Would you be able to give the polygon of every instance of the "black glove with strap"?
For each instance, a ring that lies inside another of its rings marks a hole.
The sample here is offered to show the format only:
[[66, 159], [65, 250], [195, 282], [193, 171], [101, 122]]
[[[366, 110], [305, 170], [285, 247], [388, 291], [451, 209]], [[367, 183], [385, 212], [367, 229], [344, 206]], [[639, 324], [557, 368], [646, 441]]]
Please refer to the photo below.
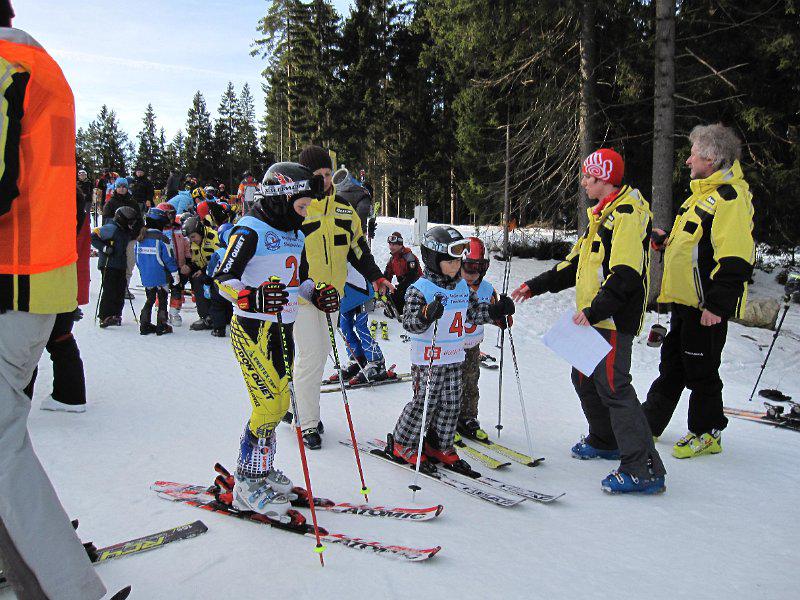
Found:
[[494, 321], [501, 320], [505, 317], [513, 315], [515, 312], [515, 306], [513, 301], [505, 294], [501, 294], [498, 299], [498, 301], [490, 305], [488, 311], [490, 318]]
[[442, 302], [442, 295], [436, 295], [433, 301], [422, 308], [421, 315], [421, 320], [422, 320], [428, 323], [432, 323], [441, 317], [444, 312], [444, 306]]
[[367, 237], [372, 240], [375, 236], [376, 230], [376, 218], [369, 218], [367, 222]]
[[330, 284], [319, 282], [316, 285], [311, 297], [311, 300], [315, 307], [321, 311], [329, 314], [338, 311], [340, 303], [338, 292], [335, 287]]
[[289, 295], [285, 288], [285, 284], [278, 282], [266, 282], [257, 288], [247, 287], [240, 291], [236, 302], [238, 307], [242, 310], [248, 312], [270, 314], [280, 313], [289, 300]]

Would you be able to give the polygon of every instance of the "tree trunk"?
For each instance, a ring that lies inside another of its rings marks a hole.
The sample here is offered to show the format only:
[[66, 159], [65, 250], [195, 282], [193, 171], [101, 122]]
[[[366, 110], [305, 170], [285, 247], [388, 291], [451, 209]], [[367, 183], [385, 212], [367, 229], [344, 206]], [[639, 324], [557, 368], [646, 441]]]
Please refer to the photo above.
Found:
[[[674, 56], [675, 46], [675, 17], [676, 9], [675, 0], [655, 0], [656, 22], [654, 90], [654, 132], [651, 204], [654, 217], [653, 228], [667, 229], [671, 226], [673, 217], [672, 205], [673, 201], [672, 192], [674, 161], [674, 108], [675, 70]], [[652, 252], [649, 297], [649, 302], [654, 303], [660, 289], [663, 272], [663, 255], [659, 252]]]
[[451, 163], [450, 174], [450, 224], [455, 226], [456, 222], [456, 207], [457, 197], [455, 185], [455, 177], [454, 168]]
[[504, 210], [503, 225], [504, 229], [503, 252], [504, 260], [510, 260], [509, 245], [510, 204], [509, 192], [510, 178], [510, 125], [507, 120], [505, 142], [505, 164], [504, 187]]
[[[595, 14], [597, 0], [582, 0], [582, 22], [580, 44], [580, 63], [581, 89], [579, 111], [579, 132], [580, 160], [584, 159], [595, 149], [593, 145], [596, 137], [594, 129], [595, 118], [594, 113], [595, 100], [596, 40]], [[577, 223], [579, 233], [585, 229], [588, 223], [587, 211], [589, 200], [583, 188], [579, 187]]]

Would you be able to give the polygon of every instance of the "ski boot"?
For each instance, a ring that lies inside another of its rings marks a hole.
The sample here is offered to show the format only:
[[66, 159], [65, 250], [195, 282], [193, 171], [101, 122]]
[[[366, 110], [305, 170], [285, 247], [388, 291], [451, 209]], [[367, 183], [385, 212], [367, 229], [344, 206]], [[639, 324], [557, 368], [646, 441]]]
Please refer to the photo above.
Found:
[[322, 444], [321, 443], [321, 437], [318, 428], [312, 427], [302, 431], [303, 442], [305, 446], [312, 450], [320, 449]]
[[425, 454], [417, 455], [417, 446], [405, 446], [395, 441], [392, 434], [387, 434], [387, 445], [384, 454], [389, 458], [401, 464], [407, 464], [415, 468], [419, 460], [420, 473], [431, 474], [436, 472], [436, 467], [430, 462]]
[[173, 333], [173, 328], [169, 324], [164, 323], [157, 325], [155, 332], [157, 336], [160, 336]]
[[148, 335], [156, 332], [157, 330], [156, 326], [155, 326], [150, 323], [140, 322], [140, 335]]
[[200, 331], [212, 329], [212, 325], [210, 315], [199, 319], [190, 325], [190, 330], [195, 331]]
[[51, 395], [42, 400], [40, 407], [41, 410], [55, 411], [75, 413], [82, 413], [86, 411], [86, 404], [69, 404], [56, 400]]
[[590, 445], [585, 441], [585, 437], [581, 436], [581, 441], [575, 444], [571, 449], [571, 453], [572, 457], [582, 460], [600, 459], [613, 460], [620, 460], [620, 453], [618, 449], [606, 450], [596, 448]]
[[182, 318], [180, 313], [180, 309], [176, 308], [169, 308], [169, 318], [170, 324], [174, 327], [182, 327]]
[[665, 476], [653, 477], [646, 479], [641, 479], [623, 472], [614, 470], [602, 481], [601, 486], [604, 492], [614, 494], [629, 493], [652, 494], [663, 493], [665, 490]]
[[472, 478], [479, 478], [481, 474], [473, 470], [467, 462], [459, 457], [454, 447], [441, 449], [431, 444], [426, 440], [423, 446], [423, 453], [431, 461], [435, 463], [441, 463], [444, 468], [466, 476]]
[[290, 508], [290, 504], [287, 496], [273, 488], [267, 477], [249, 478], [242, 477], [238, 473], [235, 477], [236, 482], [233, 489], [231, 506], [237, 510], [255, 512], [279, 521], [284, 521]]
[[480, 424], [476, 418], [468, 418], [466, 419], [459, 419], [457, 423], [457, 432], [466, 438], [475, 440], [481, 442], [489, 442], [489, 435], [480, 427]]
[[707, 454], [717, 454], [722, 452], [721, 439], [721, 431], [717, 430], [713, 430], [709, 433], [704, 433], [698, 436], [691, 432], [682, 437], [673, 447], [672, 455], [678, 459], [690, 458]]
[[387, 379], [389, 376], [385, 367], [385, 360], [381, 358], [380, 360], [367, 363], [363, 370], [358, 373], [348, 381], [350, 385], [359, 385], [367, 383], [381, 381]]
[[373, 339], [376, 339], [377, 335], [378, 321], [373, 319], [370, 323], [369, 328], [370, 333]]
[[388, 324], [385, 320], [380, 322], [381, 335], [381, 339], [384, 340], [389, 340]]
[[117, 324], [116, 321], [117, 318], [113, 316], [108, 316], [103, 319], [99, 324], [100, 328], [106, 328]]
[[[345, 381], [348, 381], [360, 373], [361, 369], [367, 365], [366, 357], [362, 355], [350, 361], [348, 365], [342, 369], [342, 374]], [[339, 374], [338, 372], [331, 375], [324, 383], [326, 384], [339, 382]]]
[[211, 331], [211, 335], [214, 337], [218, 337], [222, 338], [226, 337], [226, 330], [225, 326], [220, 328], [213, 328]]

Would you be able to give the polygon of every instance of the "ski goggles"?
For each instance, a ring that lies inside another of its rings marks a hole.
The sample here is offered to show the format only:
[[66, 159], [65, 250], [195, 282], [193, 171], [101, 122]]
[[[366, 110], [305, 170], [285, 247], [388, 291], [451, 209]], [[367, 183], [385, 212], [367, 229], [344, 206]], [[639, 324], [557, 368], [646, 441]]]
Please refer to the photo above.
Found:
[[427, 247], [435, 251], [453, 258], [464, 258], [468, 252], [470, 245], [468, 240], [464, 240], [462, 239], [445, 244], [445, 243], [430, 240], [426, 240], [424, 244]]
[[401, 236], [391, 235], [387, 238], [387, 242], [390, 244], [397, 244], [402, 245], [403, 243], [403, 239]]
[[485, 274], [488, 269], [489, 261], [485, 259], [465, 259], [462, 264], [462, 271], [473, 274]]
[[303, 196], [315, 199], [321, 199], [325, 197], [325, 191], [324, 178], [320, 175], [314, 175], [311, 179], [295, 182], [289, 181], [285, 183], [270, 185], [261, 185], [263, 196], [285, 196], [291, 198], [297, 196]]

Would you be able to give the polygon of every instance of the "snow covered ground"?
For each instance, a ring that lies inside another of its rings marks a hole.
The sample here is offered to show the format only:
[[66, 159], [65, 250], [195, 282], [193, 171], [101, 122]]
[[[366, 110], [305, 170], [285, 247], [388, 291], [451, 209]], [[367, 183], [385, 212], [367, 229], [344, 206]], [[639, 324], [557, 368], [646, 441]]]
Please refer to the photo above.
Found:
[[[516, 464], [494, 476], [545, 492], [567, 492], [566, 496], [550, 506], [528, 502], [511, 509], [496, 508], [424, 479], [417, 503], [446, 505], [441, 518], [427, 523], [396, 522], [321, 513], [320, 522], [331, 530], [393, 543], [423, 547], [442, 544], [442, 552], [427, 563], [405, 563], [337, 546], [328, 548], [324, 570], [312, 550], [314, 540], [166, 502], [147, 489], [157, 479], [210, 484], [215, 460], [233, 466], [249, 405], [230, 341], [187, 329], [195, 314], [184, 310], [185, 325], [169, 337], [140, 336], [126, 305], [123, 327], [101, 330], [91, 321], [100, 279], [95, 279], [85, 317], [75, 332], [84, 358], [89, 392], [88, 412], [78, 415], [40, 411], [37, 406], [50, 391], [51, 365], [44, 353], [29, 422], [34, 444], [70, 515], [81, 518], [80, 534], [100, 546], [202, 518], [210, 531], [199, 538], [97, 567], [110, 591], [132, 583], [134, 599], [253, 598], [441, 598], [459, 595], [492, 598], [674, 598], [701, 594], [721, 598], [796, 598], [797, 497], [800, 490], [800, 434], [731, 418], [722, 454], [682, 462], [670, 457], [671, 446], [686, 430], [686, 396], [657, 446], [667, 464], [667, 493], [657, 497], [613, 497], [600, 492], [600, 481], [616, 464], [571, 459], [569, 449], [585, 430], [585, 421], [569, 379], [569, 368], [541, 344], [540, 337], [562, 311], [573, 309], [573, 291], [537, 298], [518, 307], [514, 330], [525, 396], [537, 452], [548, 460], [535, 470]], [[359, 502], [358, 481], [351, 451], [335, 442], [348, 436], [340, 395], [322, 395], [322, 417], [326, 426], [323, 450], [309, 453], [315, 493], [342, 501]], [[722, 370], [726, 405], [759, 409], [761, 404], [747, 400], [773, 333], [731, 324]], [[360, 438], [386, 435], [410, 395], [408, 383], [350, 392], [351, 409]], [[800, 345], [800, 309], [793, 305], [759, 387], [773, 387], [800, 398], [797, 356]], [[372, 504], [411, 505], [408, 472], [366, 457], [363, 461]], [[523, 450], [525, 441], [509, 351], [503, 402], [503, 442]], [[642, 399], [657, 372], [658, 351], [646, 346], [644, 334], [634, 346], [633, 381]], [[281, 425], [276, 463], [300, 484], [302, 479], [293, 431]], [[481, 372], [481, 421], [491, 431], [497, 416], [497, 371]], [[380, 267], [387, 261], [386, 235], [397, 229], [410, 238], [410, 222], [386, 218], [380, 223], [374, 249]], [[401, 326], [390, 322], [391, 341], [381, 343], [389, 362], [407, 371], [408, 347], [400, 341]], [[548, 268], [553, 262], [513, 260], [512, 286]], [[769, 275], [759, 273], [753, 294], [779, 297], [780, 289]], [[504, 264], [492, 261], [489, 280], [499, 286]], [[489, 327], [483, 348], [496, 356], [495, 330]], [[134, 302], [139, 311], [143, 301], [141, 292]], [[645, 332], [656, 317], [649, 314]]]

